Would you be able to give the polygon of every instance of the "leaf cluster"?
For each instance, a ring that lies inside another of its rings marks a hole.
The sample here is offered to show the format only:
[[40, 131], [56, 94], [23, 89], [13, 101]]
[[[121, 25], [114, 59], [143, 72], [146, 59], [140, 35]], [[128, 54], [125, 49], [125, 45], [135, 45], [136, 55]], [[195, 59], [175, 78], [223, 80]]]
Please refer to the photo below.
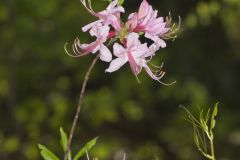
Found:
[[[188, 116], [186, 119], [189, 122], [193, 125], [194, 137], [194, 141], [198, 149], [206, 158], [211, 160], [215, 160], [214, 149], [214, 142], [213, 144], [214, 136], [213, 129], [215, 128], [216, 122], [215, 117], [217, 116], [218, 110], [218, 103], [216, 103], [211, 113], [210, 107], [208, 110], [204, 115], [204, 109], [199, 109], [199, 115], [198, 117], [193, 115], [185, 106], [181, 106], [181, 108], [182, 108], [187, 112]], [[207, 142], [208, 139], [208, 144]], [[209, 148], [208, 146], [209, 143]]]
[[[72, 157], [71, 150], [68, 153], [68, 160], [78, 160], [86, 153], [95, 145], [98, 138], [98, 137], [95, 138], [89, 141], [76, 153], [74, 157]], [[40, 153], [43, 159], [46, 160], [60, 160], [60, 158], [49, 149], [45, 146], [41, 144], [38, 145], [38, 146], [40, 150]], [[61, 127], [60, 129], [60, 144], [62, 148], [64, 153], [65, 153], [67, 149], [67, 145], [68, 141], [67, 135]]]

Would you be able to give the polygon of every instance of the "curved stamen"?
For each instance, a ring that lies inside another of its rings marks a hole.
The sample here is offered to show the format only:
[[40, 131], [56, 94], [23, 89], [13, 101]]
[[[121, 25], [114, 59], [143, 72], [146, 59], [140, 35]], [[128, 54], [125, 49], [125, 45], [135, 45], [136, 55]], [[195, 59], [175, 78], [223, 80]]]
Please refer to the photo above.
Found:
[[166, 72], [162, 71], [158, 71], [155, 75], [160, 79], [164, 76]]
[[91, 0], [88, 0], [88, 4], [87, 5], [86, 0], [80, 0], [80, 1], [89, 13], [95, 16], [96, 16], [96, 14], [93, 10], [91, 4]]
[[98, 45], [98, 41], [96, 41], [93, 45], [89, 46], [84, 49], [83, 50], [81, 46], [82, 44], [80, 42], [79, 38], [76, 38], [74, 41], [73, 45], [72, 43], [72, 49], [74, 54], [69, 53], [67, 49], [67, 47], [68, 43], [65, 43], [64, 47], [65, 51], [67, 54], [68, 55], [72, 57], [76, 57], [75, 58], [83, 56], [89, 53]]
[[[161, 70], [163, 67], [164, 63], [162, 62], [163, 63], [159, 66], [156, 65], [150, 62], [149, 63], [150, 65], [156, 68]], [[151, 60], [151, 59], [150, 58], [150, 60]]]
[[72, 49], [74, 53], [77, 57], [80, 57], [81, 56], [80, 52], [81, 53], [78, 49], [76, 45], [77, 44], [72, 44]]
[[[149, 59], [146, 59], [147, 64], [149, 62], [152, 60], [153, 56], [150, 56]], [[148, 57], [147, 57], [148, 58]], [[150, 64], [151, 64], [151, 63]]]
[[72, 45], [74, 53], [77, 55], [80, 55], [81, 53], [81, 51], [79, 51], [79, 47], [81, 50], [80, 45], [81, 47], [80, 41], [77, 37], [74, 41], [74, 44]]
[[71, 57], [78, 58], [76, 57], [81, 57], [77, 55], [76, 55], [75, 51], [74, 53], [75, 55], [72, 54], [68, 52], [67, 47], [68, 43], [65, 43], [64, 45], [64, 49], [67, 55]]
[[162, 37], [165, 39], [172, 39], [174, 41], [177, 37], [177, 33], [179, 32], [181, 23], [181, 17], [179, 16], [178, 26], [176, 28], [176, 24], [174, 22], [171, 26], [172, 19], [171, 14], [170, 16], [170, 12], [168, 17], [166, 17], [166, 26], [170, 28], [168, 33], [167, 33]]
[[176, 83], [176, 81], [169, 83], [165, 83], [159, 80], [157, 80], [158, 82], [164, 85], [168, 86], [172, 85]]
[[161, 72], [155, 76], [159, 79], [157, 81], [164, 85], [170, 86], [171, 85], [175, 83], [177, 82], [175, 81], [174, 81], [170, 83], [165, 83], [159, 80], [163, 78], [163, 76], [167, 73], [163, 71], [159, 71]]
[[176, 81], [169, 83], [165, 83], [161, 81], [161, 80], [165, 74], [167, 72], [162, 71], [163, 63], [162, 64], [158, 70], [154, 71], [153, 71], [149, 68], [150, 67], [145, 64], [144, 66], [145, 70], [151, 78], [152, 78], [160, 83], [164, 85], [171, 85], [175, 83], [176, 83]]
[[92, 0], [88, 0], [89, 7], [92, 11], [93, 9], [92, 8], [91, 1]]

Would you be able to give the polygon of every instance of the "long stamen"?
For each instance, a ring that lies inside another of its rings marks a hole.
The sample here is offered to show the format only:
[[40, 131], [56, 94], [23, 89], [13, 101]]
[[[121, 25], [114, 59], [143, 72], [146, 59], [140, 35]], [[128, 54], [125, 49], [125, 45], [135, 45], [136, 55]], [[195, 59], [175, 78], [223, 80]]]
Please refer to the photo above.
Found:
[[80, 0], [80, 1], [89, 13], [90, 13], [95, 16], [96, 16], [96, 14], [93, 10], [91, 4], [91, 0], [88, 0], [88, 4], [87, 5], [86, 0]]
[[136, 78], [138, 83], [140, 84], [141, 82], [138, 77], [139, 76], [135, 75]]
[[77, 37], [74, 41], [74, 42], [73, 46], [72, 44], [73, 50], [76, 56], [79, 56], [83, 55], [83, 51], [82, 53], [79, 49], [80, 49], [80, 44], [81, 46], [80, 41]]
[[92, 8], [91, 1], [92, 0], [88, 0], [89, 7], [92, 11], [93, 9]]
[[170, 12], [168, 17], [166, 17], [166, 27], [170, 28], [169, 32], [164, 35], [163, 38], [166, 39], [172, 39], [174, 41], [177, 37], [177, 33], [179, 32], [181, 23], [181, 18], [180, 16], [178, 17], [179, 19], [177, 27], [175, 23], [174, 22], [171, 26], [172, 20], [172, 18]]
[[152, 71], [154, 70], [151, 70], [145, 63], [145, 66], [144, 66], [147, 73], [155, 80], [164, 85], [168, 85], [168, 86], [173, 84], [177, 82], [176, 81], [169, 83], [165, 83], [161, 81], [161, 80], [165, 74], [167, 72], [162, 71], [163, 63], [162, 64], [160, 67], [156, 66], [154, 67], [158, 67], [158, 70]]
[[[148, 63], [148, 62], [150, 62], [153, 56], [150, 56], [149, 59], [146, 59], [146, 62]], [[147, 57], [148, 58], [148, 57]], [[151, 64], [151, 63], [150, 64]]]
[[177, 82], [175, 81], [174, 81], [170, 83], [165, 83], [159, 80], [163, 78], [163, 76], [167, 73], [161, 70], [158, 71], [160, 72], [154, 75], [157, 77], [157, 81], [162, 84], [168, 86], [172, 85], [173, 84]]
[[[80, 46], [81, 46], [81, 44], [79, 38], [76, 38], [74, 41], [73, 45], [72, 43], [72, 50], [74, 54], [70, 54], [72, 53], [68, 52], [67, 47], [68, 43], [65, 43], [64, 47], [65, 51], [67, 54], [68, 55], [75, 58], [83, 56], [91, 52], [91, 47], [86, 48], [86, 50], [82, 50]], [[94, 48], [94, 45], [93, 46]]]
[[172, 85], [176, 83], [176, 81], [169, 83], [165, 83], [159, 80], [157, 80], [158, 82], [164, 85], [168, 86]]
[[72, 47], [73, 51], [76, 56], [80, 56], [80, 53], [82, 52], [79, 51], [77, 46], [75, 45], [77, 44], [73, 44]]
[[76, 54], [74, 50], [73, 51], [75, 55], [72, 54], [68, 52], [67, 47], [68, 43], [65, 43], [64, 45], [64, 49], [68, 56], [73, 57], [75, 58], [80, 57], [80, 56]]
[[[156, 68], [161, 70], [163, 67], [164, 63], [162, 62], [163, 63], [159, 66], [156, 65], [150, 62], [149, 63], [150, 65]], [[150, 60], [151, 60], [151, 59], [150, 58]]]
[[159, 78], [160, 79], [164, 76], [166, 72], [162, 71], [159, 71], [159, 73], [155, 75]]

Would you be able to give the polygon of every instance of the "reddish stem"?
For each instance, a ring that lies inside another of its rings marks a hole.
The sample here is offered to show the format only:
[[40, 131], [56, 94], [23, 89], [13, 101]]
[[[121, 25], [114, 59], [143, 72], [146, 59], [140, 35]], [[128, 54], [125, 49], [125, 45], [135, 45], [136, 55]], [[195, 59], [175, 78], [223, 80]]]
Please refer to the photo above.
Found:
[[86, 86], [90, 76], [90, 74], [97, 61], [99, 58], [99, 53], [94, 59], [91, 64], [85, 76], [82, 87], [80, 94], [80, 96], [77, 109], [73, 122], [70, 132], [68, 140], [67, 147], [66, 151], [64, 155], [64, 160], [67, 160], [67, 156], [70, 150], [70, 148], [73, 136], [76, 126], [79, 116], [79, 115], [83, 101], [85, 90]]

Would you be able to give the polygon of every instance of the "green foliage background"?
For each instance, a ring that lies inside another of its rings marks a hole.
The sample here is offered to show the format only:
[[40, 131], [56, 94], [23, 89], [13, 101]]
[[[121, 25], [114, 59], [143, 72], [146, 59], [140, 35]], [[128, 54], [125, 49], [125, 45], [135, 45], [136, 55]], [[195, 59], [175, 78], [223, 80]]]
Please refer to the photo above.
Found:
[[[110, 74], [103, 72], [109, 65], [99, 61], [91, 76], [77, 130], [73, 142], [73, 151], [77, 151], [85, 142], [94, 137], [99, 136], [98, 144], [90, 151], [90, 156], [96, 156], [100, 159], [122, 159], [124, 151], [129, 159], [152, 159], [156, 156], [161, 160], [170, 160], [203, 159], [193, 144], [193, 132], [190, 124], [186, 123], [182, 118], [186, 115], [184, 111], [178, 107], [180, 103], [195, 111], [197, 106], [208, 107], [213, 105], [216, 101], [220, 102], [219, 113], [215, 130], [215, 142], [217, 159], [240, 159], [240, 121], [239, 117], [240, 109], [239, 93], [240, 83], [240, 0], [211, 0], [207, 1], [199, 0], [194, 1], [186, 0], [179, 1], [175, 0], [148, 0], [162, 15], [167, 17], [169, 10], [176, 21], [179, 14], [182, 19], [181, 32], [178, 39], [174, 42], [168, 42], [167, 48], [161, 49], [154, 59], [155, 64], [165, 63], [164, 69], [168, 72], [163, 81], [168, 82], [176, 80], [176, 84], [169, 87], [163, 86], [152, 80], [143, 72], [140, 77], [142, 83], [138, 84], [127, 65], [117, 72]], [[90, 36], [80, 30], [82, 26], [94, 20], [84, 9], [78, 0], [67, 1], [63, 0], [1, 0], [0, 5], [0, 124], [0, 160], [14, 160], [39, 160], [40, 156], [37, 143], [45, 144], [61, 156], [61, 149], [59, 145], [59, 135], [58, 131], [60, 126], [69, 131], [77, 103], [83, 77], [93, 58], [92, 55], [76, 59], [70, 57], [65, 54], [63, 47], [65, 42], [72, 42], [77, 35], [83, 42], [91, 42]], [[124, 5], [128, 13], [135, 11], [140, 6], [141, 0], [125, 0]], [[92, 2], [95, 10], [100, 11], [106, 6], [107, 2], [96, 0]]]

